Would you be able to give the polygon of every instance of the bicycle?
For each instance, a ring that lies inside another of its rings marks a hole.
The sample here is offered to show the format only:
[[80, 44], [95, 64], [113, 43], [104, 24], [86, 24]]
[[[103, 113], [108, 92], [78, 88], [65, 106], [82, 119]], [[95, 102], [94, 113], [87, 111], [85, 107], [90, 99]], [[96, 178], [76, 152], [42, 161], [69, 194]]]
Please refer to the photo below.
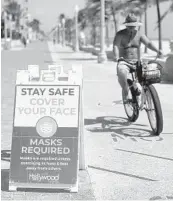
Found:
[[[157, 60], [156, 56], [155, 60], [151, 60], [148, 62], [143, 62], [141, 61], [134, 64], [131, 63], [122, 58], [119, 59], [118, 62], [122, 61], [126, 62], [130, 69], [130, 73], [132, 77], [132, 79], [127, 79], [127, 80], [129, 87], [130, 93], [129, 93], [131, 97], [126, 100], [125, 101], [123, 90], [122, 91], [122, 96], [124, 108], [127, 116], [130, 122], [134, 122], [138, 119], [139, 113], [139, 111], [145, 110], [147, 113], [148, 119], [154, 135], [160, 135], [163, 129], [163, 118], [161, 106], [159, 97], [157, 92], [153, 84], [158, 83], [161, 81], [161, 69], [163, 68]], [[139, 97], [139, 93], [140, 92], [135, 89], [135, 83], [137, 82], [140, 84], [141, 88], [141, 93]], [[155, 64], [155, 68], [153, 68], [153, 64]], [[151, 70], [151, 66], [152, 64], [152, 68]]]

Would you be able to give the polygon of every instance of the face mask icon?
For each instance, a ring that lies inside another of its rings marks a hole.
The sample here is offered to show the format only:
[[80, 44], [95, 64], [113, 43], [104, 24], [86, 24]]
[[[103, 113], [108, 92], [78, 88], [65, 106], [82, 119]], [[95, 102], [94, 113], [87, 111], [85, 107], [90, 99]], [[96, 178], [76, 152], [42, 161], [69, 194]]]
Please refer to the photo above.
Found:
[[58, 126], [56, 120], [51, 117], [45, 116], [47, 117], [44, 117], [38, 120], [37, 124], [36, 125], [36, 130], [38, 134], [42, 137], [51, 137], [56, 133], [57, 129]]
[[40, 126], [40, 131], [46, 134], [47, 133], [48, 134], [52, 132], [53, 130], [52, 125], [49, 123], [45, 123], [41, 125]]

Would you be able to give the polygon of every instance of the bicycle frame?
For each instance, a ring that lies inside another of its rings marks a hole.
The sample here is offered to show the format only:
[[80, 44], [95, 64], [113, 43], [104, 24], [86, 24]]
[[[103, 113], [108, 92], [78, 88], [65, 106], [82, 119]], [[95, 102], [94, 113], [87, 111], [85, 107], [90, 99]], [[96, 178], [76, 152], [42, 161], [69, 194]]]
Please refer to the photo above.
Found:
[[[141, 112], [144, 108], [144, 106], [146, 102], [146, 97], [145, 93], [146, 89], [145, 85], [142, 84], [144, 83], [140, 83], [142, 88], [141, 95], [141, 102], [140, 106], [138, 105], [140, 111], [141, 109]], [[135, 72], [131, 72], [132, 80], [133, 84], [136, 80], [137, 82], [137, 75], [136, 70]]]

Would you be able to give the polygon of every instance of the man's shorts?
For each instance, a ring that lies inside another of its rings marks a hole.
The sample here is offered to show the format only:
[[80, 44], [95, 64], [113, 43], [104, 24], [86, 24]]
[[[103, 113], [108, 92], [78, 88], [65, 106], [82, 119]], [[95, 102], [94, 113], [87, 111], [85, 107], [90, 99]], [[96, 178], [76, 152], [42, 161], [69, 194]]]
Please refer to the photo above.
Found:
[[124, 61], [120, 61], [117, 66], [117, 75], [120, 79], [123, 75], [123, 77], [126, 76], [128, 80], [128, 77], [130, 79], [131, 78], [130, 75], [130, 68], [128, 67], [126, 62]]
[[[130, 70], [129, 66], [127, 65], [129, 64], [124, 61], [120, 61], [119, 63], [118, 61], [117, 69], [117, 73], [118, 77], [124, 76], [122, 77], [126, 76], [128, 78], [126, 79], [131, 79]], [[135, 60], [130, 60], [128, 61], [132, 64], [136, 64], [137, 61]]]

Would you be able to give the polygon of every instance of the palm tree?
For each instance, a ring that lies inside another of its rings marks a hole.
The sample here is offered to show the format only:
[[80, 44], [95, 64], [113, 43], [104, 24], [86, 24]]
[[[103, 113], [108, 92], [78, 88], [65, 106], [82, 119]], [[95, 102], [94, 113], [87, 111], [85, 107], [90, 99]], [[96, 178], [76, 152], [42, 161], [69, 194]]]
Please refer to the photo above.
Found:
[[[91, 27], [92, 43], [94, 45], [96, 44], [97, 32], [97, 27], [99, 26], [100, 22], [100, 11], [101, 9], [100, 4], [100, 0], [89, 0], [85, 8], [80, 10], [78, 14], [78, 21], [80, 25], [80, 27], [83, 31], [87, 26], [90, 26]], [[105, 11], [105, 15], [106, 27], [108, 22], [108, 21], [111, 14], [110, 12], [109, 5], [111, 3], [107, 0], [106, 0]]]
[[91, 27], [91, 42], [94, 46], [96, 42], [96, 29], [98, 21], [98, 17], [97, 10], [95, 6], [95, 5], [88, 4], [85, 8], [80, 10], [78, 13], [78, 22], [81, 30], [83, 30], [87, 27]]
[[72, 34], [73, 26], [74, 22], [73, 24], [73, 19], [69, 18], [67, 18], [65, 24], [65, 29], [66, 35], [65, 33], [66, 39], [70, 44], [72, 41]]
[[87, 8], [86, 7], [83, 9], [79, 10], [78, 15], [78, 22], [80, 26], [81, 30], [83, 30], [87, 27], [88, 23], [87, 24], [88, 19], [87, 14]]
[[169, 13], [173, 12], [173, 0], [172, 1], [169, 7], [163, 14], [160, 19], [161, 22]]
[[161, 27], [161, 16], [160, 11], [159, 0], [156, 0], [157, 13], [158, 19], [158, 31], [159, 45], [159, 49], [162, 50], [162, 33], [161, 30], [162, 32]]
[[40, 29], [41, 22], [37, 19], [33, 19], [32, 21], [28, 23], [28, 27], [29, 25], [32, 29], [34, 31], [38, 33], [39, 33]]
[[11, 14], [12, 16], [12, 21], [16, 21], [16, 28], [20, 27], [19, 26], [19, 23], [22, 12], [21, 7], [20, 9], [20, 4], [19, 4], [15, 1], [9, 1], [7, 5], [4, 6], [4, 10], [8, 15]]
[[130, 0], [130, 2], [138, 2], [142, 5], [151, 4], [149, 5], [154, 4], [156, 5], [157, 13], [157, 19], [158, 17], [157, 23], [158, 27], [157, 25], [158, 31], [159, 47], [160, 50], [162, 50], [162, 33], [161, 22], [168, 13], [172, 11], [170, 10], [173, 10], [173, 2], [171, 5], [169, 9], [161, 16], [160, 11], [160, 2], [168, 1], [170, 0]]

